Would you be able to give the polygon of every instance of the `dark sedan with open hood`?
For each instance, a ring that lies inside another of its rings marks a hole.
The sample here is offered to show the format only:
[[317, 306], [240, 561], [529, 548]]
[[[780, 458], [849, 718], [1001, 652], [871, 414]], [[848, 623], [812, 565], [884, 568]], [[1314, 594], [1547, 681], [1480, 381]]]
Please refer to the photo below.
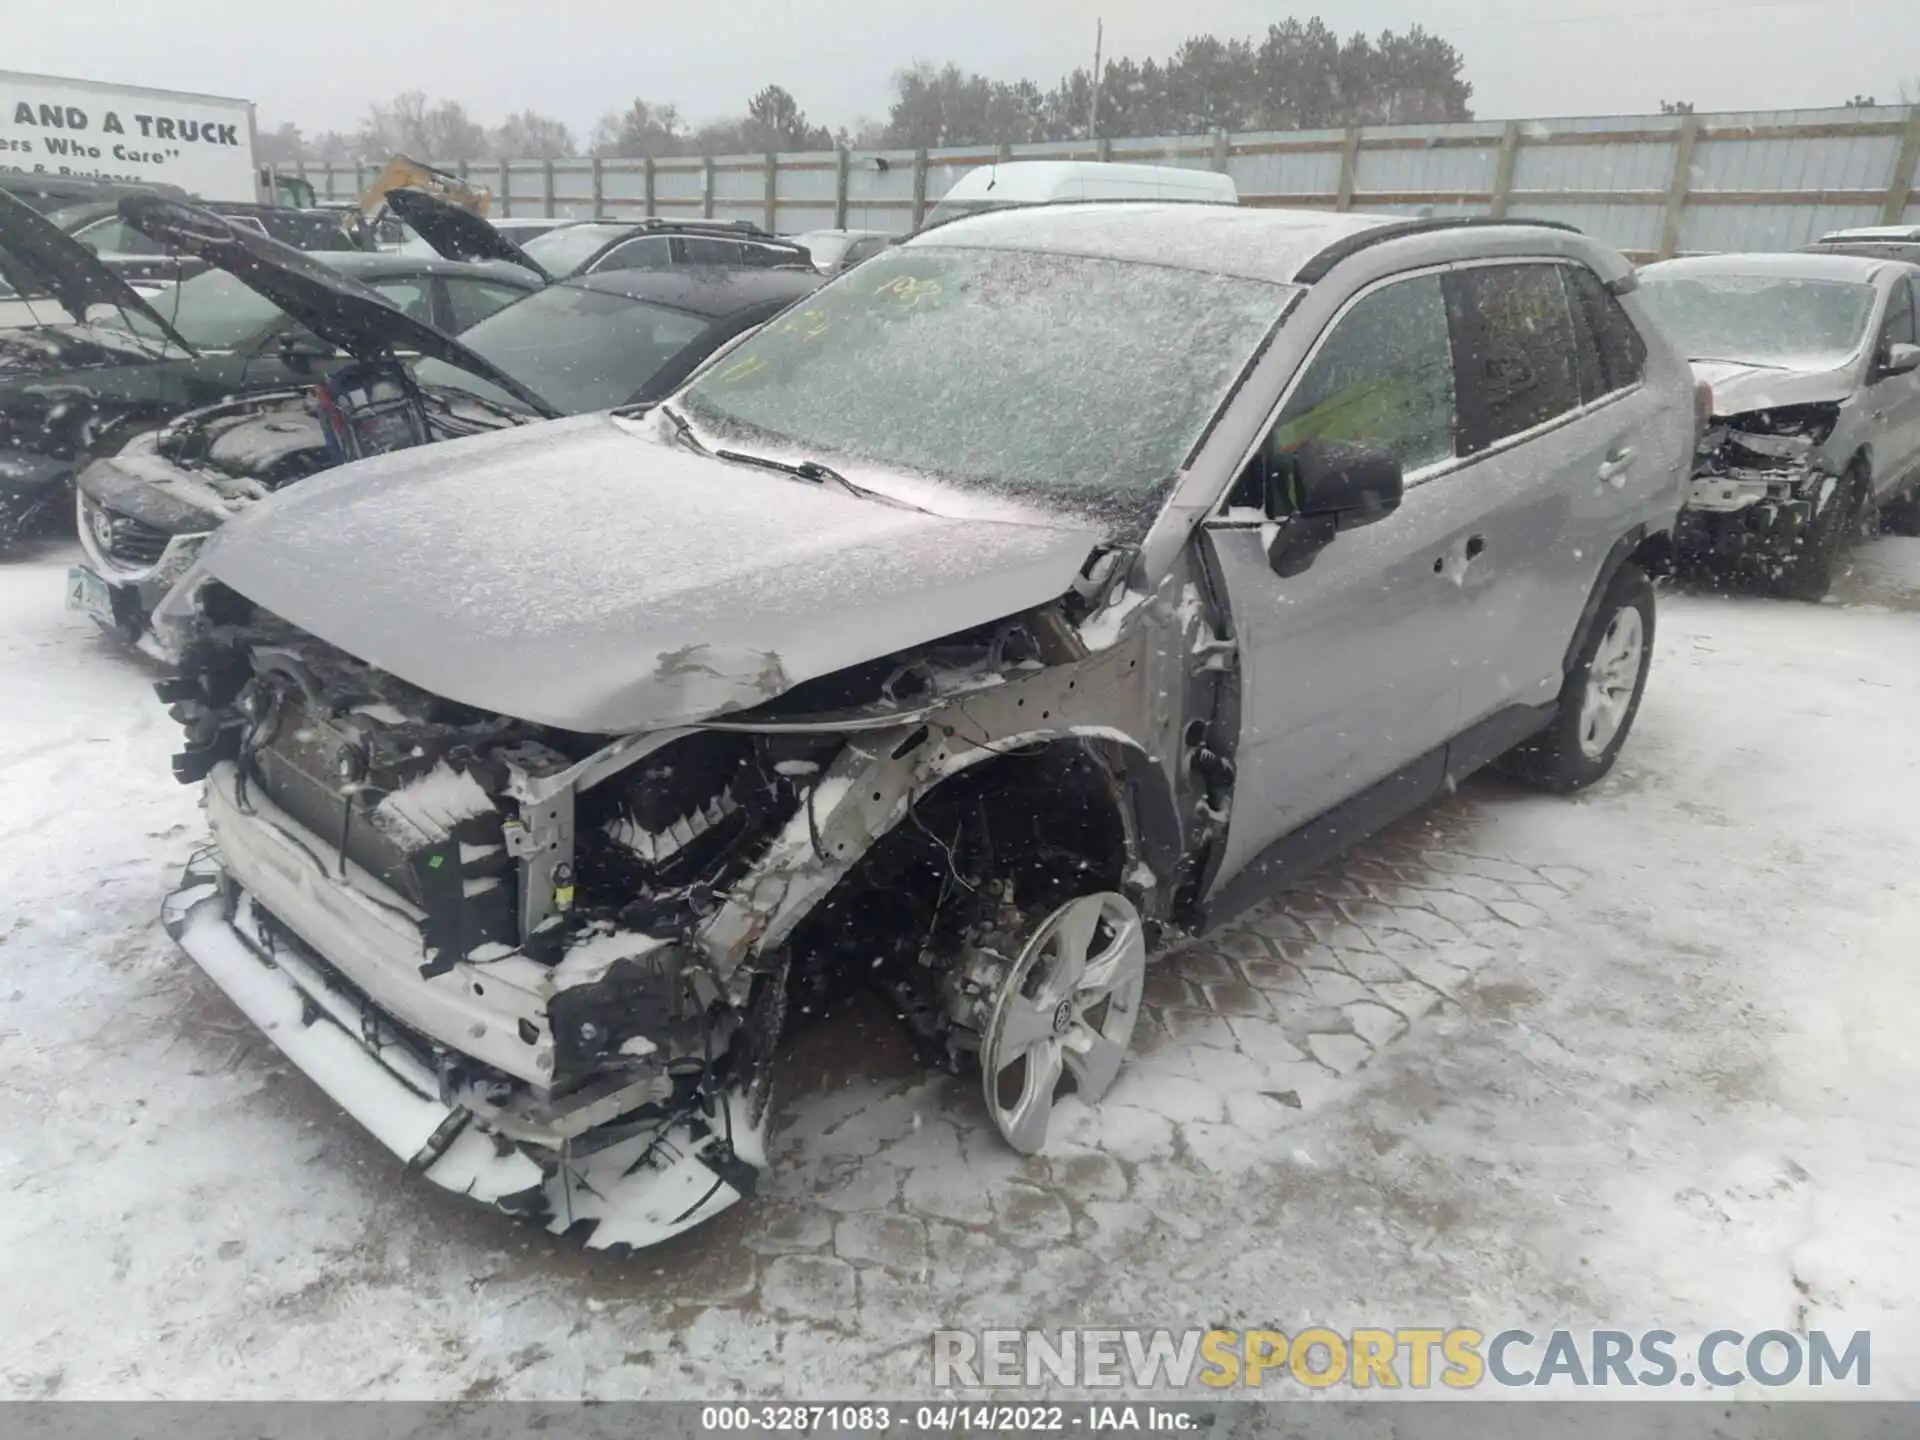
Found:
[[[85, 246], [12, 197], [0, 191], [0, 280], [20, 298], [5, 303], [27, 312], [0, 330], [0, 553], [29, 524], [69, 503], [70, 482], [94, 457], [110, 453], [184, 412], [257, 392], [309, 385], [336, 347], [278, 301], [220, 270], [196, 276], [157, 300], [143, 297]], [[303, 255], [304, 268], [433, 320], [425, 330], [443, 342], [436, 325], [458, 329], [538, 286], [537, 280], [514, 267], [343, 252], [320, 261]], [[211, 214], [153, 194], [137, 201], [190, 213], [210, 236], [245, 235]], [[286, 249], [254, 233], [245, 237], [275, 251]]]
[[[522, 423], [650, 399], [678, 384], [721, 344], [772, 316], [821, 283], [815, 274], [774, 270], [625, 271], [542, 287], [532, 267], [514, 272], [534, 291], [453, 339], [356, 284], [337, 267], [255, 235], [213, 229], [188, 206], [142, 201], [129, 203], [130, 218], [248, 285], [365, 367], [406, 356], [412, 368], [395, 367], [387, 382], [417, 405], [418, 423], [403, 443], [452, 439]], [[262, 497], [350, 457], [330, 436], [323, 410], [332, 377], [314, 375], [299, 389], [280, 388], [192, 411], [91, 465], [79, 478], [79, 529], [89, 562], [73, 572], [69, 600], [129, 640], [141, 639], [149, 613], [215, 529]], [[505, 260], [512, 246], [504, 240], [496, 251], [451, 247], [452, 252]]]

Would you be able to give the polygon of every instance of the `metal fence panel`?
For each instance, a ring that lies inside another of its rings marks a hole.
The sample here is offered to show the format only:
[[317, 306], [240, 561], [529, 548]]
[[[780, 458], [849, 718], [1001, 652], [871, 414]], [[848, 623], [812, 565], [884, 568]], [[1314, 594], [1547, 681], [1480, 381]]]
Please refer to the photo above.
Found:
[[[995, 146], [795, 154], [776, 156], [771, 217], [787, 232], [833, 225], [904, 233], [964, 175], [995, 158], [1095, 159], [1226, 169], [1248, 202], [1438, 215], [1495, 213], [1568, 222], [1641, 259], [1664, 251], [1791, 247], [1834, 228], [1899, 217], [1920, 224], [1920, 194], [1911, 175], [1920, 155], [1920, 107], [1551, 118], [1321, 131], [1137, 137]], [[765, 155], [600, 161], [598, 207], [609, 216], [665, 215], [766, 221], [770, 215]], [[596, 204], [593, 161], [470, 162], [463, 171], [498, 192], [496, 214], [591, 216]], [[337, 163], [298, 167], [325, 199], [355, 200], [377, 167]]]
[[1514, 188], [1519, 191], [1642, 192], [1664, 196], [1671, 176], [1674, 148], [1672, 140], [1653, 142], [1626, 141], [1607, 144], [1553, 144], [1553, 134], [1537, 123], [1522, 125], [1514, 173]]
[[1337, 192], [1342, 164], [1340, 135], [1334, 132], [1331, 149], [1300, 151], [1268, 152], [1230, 155], [1227, 172], [1241, 193], [1248, 196], [1279, 195], [1285, 196], [1322, 195], [1331, 199]]

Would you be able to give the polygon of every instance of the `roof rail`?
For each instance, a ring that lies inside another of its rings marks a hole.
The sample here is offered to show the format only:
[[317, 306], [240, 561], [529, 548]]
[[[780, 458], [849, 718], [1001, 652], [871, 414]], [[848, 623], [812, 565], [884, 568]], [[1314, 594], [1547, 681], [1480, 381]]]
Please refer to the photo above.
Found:
[[615, 217], [609, 217], [600, 223], [628, 224], [640, 228], [705, 230], [757, 237], [780, 238], [753, 221], [741, 219], [716, 219], [709, 217], [648, 216], [640, 219], [623, 221]]
[[1497, 227], [1527, 227], [1551, 229], [1581, 235], [1579, 227], [1556, 221], [1464, 216], [1415, 219], [1393, 222], [1345, 236], [1323, 248], [1304, 264], [1294, 277], [1296, 284], [1311, 285], [1323, 279], [1338, 264], [1372, 245], [1414, 235], [1457, 229]]

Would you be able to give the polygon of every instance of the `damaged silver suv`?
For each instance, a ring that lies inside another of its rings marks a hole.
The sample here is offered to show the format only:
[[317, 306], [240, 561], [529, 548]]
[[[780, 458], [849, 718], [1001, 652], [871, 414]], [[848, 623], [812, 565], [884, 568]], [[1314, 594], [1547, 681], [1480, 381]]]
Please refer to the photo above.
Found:
[[752, 1190], [764, 1165], [770, 1070], [791, 997], [856, 980], [881, 985], [934, 1060], [981, 1077], [983, 1104], [1013, 1148], [1039, 1150], [1058, 1095], [1097, 1101], [1123, 1063], [1151, 954], [1218, 923], [1489, 761], [1563, 792], [1604, 776], [1629, 732], [1648, 669], [1654, 604], [1643, 566], [1667, 544], [1696, 435], [1688, 368], [1644, 321], [1621, 257], [1566, 229], [1192, 206], [1080, 205], [958, 221], [867, 262], [720, 356], [665, 402], [444, 443], [342, 467], [268, 499], [221, 531], [156, 616], [178, 672], [160, 687], [187, 736], [176, 773], [203, 788], [213, 838], [164, 907], [170, 932], [278, 1046], [397, 1155], [438, 1184], [604, 1245], [646, 1245], [698, 1223]]

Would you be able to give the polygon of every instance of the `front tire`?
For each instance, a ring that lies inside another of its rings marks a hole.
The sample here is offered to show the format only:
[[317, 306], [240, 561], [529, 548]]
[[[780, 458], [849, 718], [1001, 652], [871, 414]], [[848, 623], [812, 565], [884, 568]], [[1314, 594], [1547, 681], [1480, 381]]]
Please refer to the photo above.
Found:
[[1814, 603], [1823, 598], [1831, 587], [1835, 563], [1842, 544], [1855, 528], [1855, 523], [1870, 494], [1870, 482], [1864, 466], [1857, 460], [1839, 481], [1825, 511], [1815, 516], [1792, 559], [1773, 577], [1770, 587], [1775, 595]]
[[1649, 673], [1655, 628], [1654, 588], [1644, 571], [1629, 561], [1610, 580], [1562, 687], [1556, 716], [1548, 727], [1503, 756], [1500, 767], [1515, 777], [1552, 792], [1566, 794], [1583, 790], [1603, 778], [1611, 769], [1631, 730]]

